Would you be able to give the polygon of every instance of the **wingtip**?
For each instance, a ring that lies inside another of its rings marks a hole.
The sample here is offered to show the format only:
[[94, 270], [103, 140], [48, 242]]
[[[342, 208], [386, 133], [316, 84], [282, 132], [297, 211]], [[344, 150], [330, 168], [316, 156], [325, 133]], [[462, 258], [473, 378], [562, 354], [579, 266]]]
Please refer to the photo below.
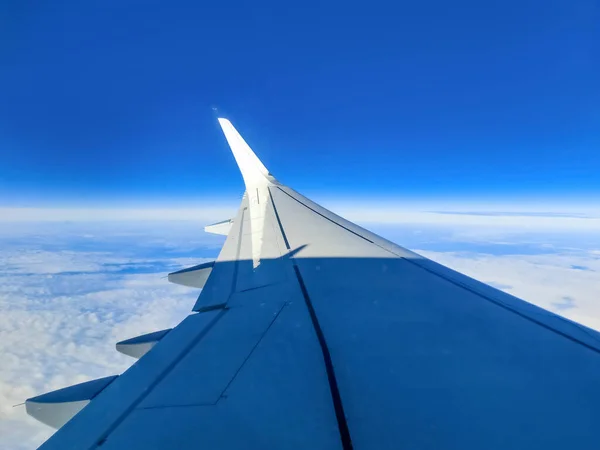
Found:
[[228, 119], [222, 117], [218, 117], [218, 121], [223, 131], [241, 172], [247, 188], [257, 185], [273, 182], [274, 179], [266, 168], [258, 158], [239, 133]]

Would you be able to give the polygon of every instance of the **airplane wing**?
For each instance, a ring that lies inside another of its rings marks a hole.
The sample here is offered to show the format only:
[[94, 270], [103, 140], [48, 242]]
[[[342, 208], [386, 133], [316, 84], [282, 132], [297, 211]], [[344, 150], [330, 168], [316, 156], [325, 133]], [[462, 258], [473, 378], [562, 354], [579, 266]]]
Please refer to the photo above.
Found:
[[169, 281], [203, 288], [191, 314], [176, 327], [117, 343], [118, 349], [139, 359], [126, 372], [29, 399], [26, 404], [29, 414], [60, 429], [40, 448], [51, 449], [208, 448], [215, 449], [465, 449], [598, 448], [600, 409], [600, 334], [465, 276], [388, 241], [336, 215], [275, 180], [227, 119], [218, 119], [244, 178], [246, 191], [236, 217], [210, 227], [228, 236], [216, 261], [170, 274]]

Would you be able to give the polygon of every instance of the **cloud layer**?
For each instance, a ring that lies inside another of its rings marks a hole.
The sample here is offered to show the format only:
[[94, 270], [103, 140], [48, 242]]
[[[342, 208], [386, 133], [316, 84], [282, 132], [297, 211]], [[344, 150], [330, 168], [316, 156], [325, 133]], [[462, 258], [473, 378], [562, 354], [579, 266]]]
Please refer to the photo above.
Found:
[[192, 258], [188, 254], [217, 253], [210, 236], [202, 245], [196, 239], [201, 234], [194, 225], [196, 238], [180, 245], [176, 236], [167, 242], [164, 235], [191, 232], [186, 226], [167, 227], [162, 222], [153, 233], [142, 224], [135, 243], [129, 236], [129, 245], [124, 245], [123, 238], [129, 235], [126, 225], [108, 228], [94, 224], [83, 228], [66, 227], [68, 231], [51, 238], [53, 231], [43, 224], [29, 225], [24, 232], [5, 233], [1, 240], [3, 250], [0, 254], [0, 351], [3, 360], [0, 369], [0, 448], [32, 448], [40, 445], [54, 431], [26, 416], [24, 407], [11, 407], [29, 397], [90, 379], [121, 373], [134, 361], [115, 351], [116, 341], [144, 333], [174, 326], [188, 314], [199, 291], [170, 284], [165, 278], [167, 272], [208, 260], [202, 257]]

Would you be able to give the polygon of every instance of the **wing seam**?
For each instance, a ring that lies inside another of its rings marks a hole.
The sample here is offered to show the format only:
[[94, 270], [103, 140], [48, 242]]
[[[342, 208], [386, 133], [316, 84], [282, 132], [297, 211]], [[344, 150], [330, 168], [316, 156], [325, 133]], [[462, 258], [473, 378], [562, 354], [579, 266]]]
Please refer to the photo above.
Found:
[[[298, 266], [294, 257], [291, 258], [296, 276], [317, 337], [317, 339], [321, 348], [328, 380], [339, 431], [343, 450], [352, 450], [353, 446], [338, 384], [330, 352], [316, 313]], [[291, 249], [269, 187], [269, 195], [275, 214], [278, 223], [288, 251]]]
[[244, 218], [247, 208], [244, 207], [241, 213], [240, 218], [240, 229], [237, 238], [238, 239], [236, 252], [236, 256], [233, 276], [231, 290], [229, 297], [227, 301], [233, 296], [237, 289], [237, 283], [239, 268], [239, 264], [242, 240], [243, 236]]
[[102, 446], [110, 435], [125, 419], [146, 397], [177, 365], [186, 354], [199, 342], [203, 339], [206, 335], [223, 316], [227, 310], [223, 309], [219, 314], [214, 317], [198, 335], [185, 348], [179, 355], [179, 357], [168, 366], [160, 375], [156, 377], [148, 388], [134, 401], [128, 407], [100, 436], [91, 449]]
[[[369, 239], [352, 230], [324, 215], [297, 199], [277, 186], [277, 189], [292, 199], [299, 203], [303, 206], [307, 208], [316, 214], [351, 233], [364, 240], [375, 245], [380, 246], [376, 244], [376, 243]], [[283, 228], [282, 231], [283, 233]]]
[[235, 380], [253, 354], [265, 337], [284, 309], [288, 305], [285, 302], [277, 312], [265, 330], [244, 360], [240, 366], [236, 371], [233, 376], [222, 391], [217, 399], [213, 404], [214, 406], [224, 397], [227, 390]]

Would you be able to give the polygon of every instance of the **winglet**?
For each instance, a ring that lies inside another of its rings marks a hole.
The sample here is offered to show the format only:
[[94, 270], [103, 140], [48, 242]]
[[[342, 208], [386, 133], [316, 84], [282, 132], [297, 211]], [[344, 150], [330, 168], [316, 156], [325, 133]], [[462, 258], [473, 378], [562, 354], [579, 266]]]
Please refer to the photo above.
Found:
[[247, 190], [251, 187], [257, 187], [270, 184], [275, 181], [266, 168], [230, 122], [230, 121], [224, 118], [218, 118], [219, 123], [223, 131], [241, 172], [246, 186]]

